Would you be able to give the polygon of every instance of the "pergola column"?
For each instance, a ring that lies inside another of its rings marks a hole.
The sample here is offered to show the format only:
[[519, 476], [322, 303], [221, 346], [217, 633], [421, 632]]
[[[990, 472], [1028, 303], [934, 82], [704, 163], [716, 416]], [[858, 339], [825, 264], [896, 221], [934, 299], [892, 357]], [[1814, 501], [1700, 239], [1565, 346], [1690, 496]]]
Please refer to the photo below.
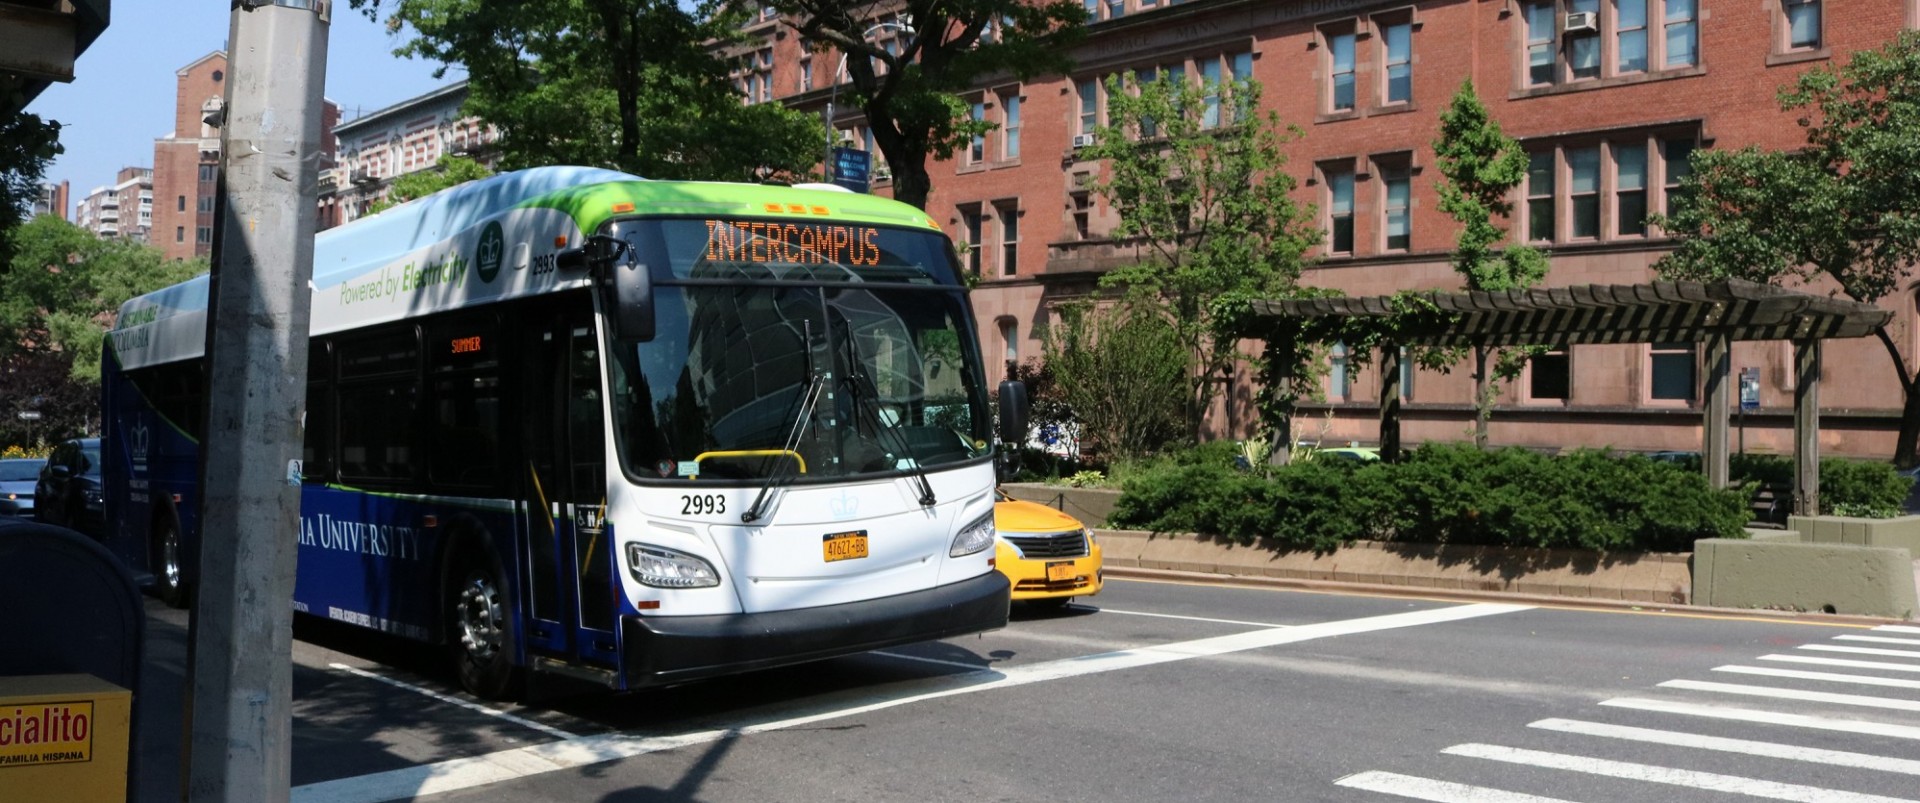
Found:
[[1379, 363], [1381, 375], [1379, 412], [1380, 416], [1379, 450], [1382, 459], [1389, 462], [1397, 461], [1401, 444], [1400, 431], [1401, 359], [1399, 345], [1392, 343], [1382, 343]]
[[1711, 487], [1724, 488], [1729, 484], [1729, 467], [1730, 339], [1725, 332], [1711, 332], [1705, 339], [1707, 374], [1704, 404], [1703, 451], [1703, 468]]
[[1818, 393], [1821, 368], [1822, 341], [1815, 339], [1794, 341], [1796, 359], [1794, 425], [1795, 438], [1794, 512], [1799, 515], [1817, 515], [1819, 511], [1819, 408]]
[[1272, 431], [1267, 434], [1272, 440], [1267, 462], [1274, 467], [1289, 464], [1293, 439], [1291, 429], [1295, 399], [1291, 398], [1294, 365], [1298, 355], [1299, 344], [1292, 336], [1275, 334], [1267, 337], [1264, 357], [1269, 362], [1271, 379], [1280, 387], [1263, 389], [1265, 393], [1287, 396], [1285, 403], [1275, 405], [1277, 420], [1271, 421]]

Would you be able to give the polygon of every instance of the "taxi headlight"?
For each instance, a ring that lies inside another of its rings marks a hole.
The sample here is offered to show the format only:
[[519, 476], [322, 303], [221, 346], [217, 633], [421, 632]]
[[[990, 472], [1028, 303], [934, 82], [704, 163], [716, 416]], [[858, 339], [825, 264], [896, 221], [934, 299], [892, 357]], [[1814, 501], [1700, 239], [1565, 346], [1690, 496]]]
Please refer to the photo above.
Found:
[[693, 555], [657, 546], [630, 543], [626, 545], [630, 574], [644, 585], [662, 588], [700, 588], [719, 585], [719, 575], [708, 561]]
[[986, 549], [995, 542], [996, 530], [993, 513], [989, 511], [963, 528], [956, 536], [951, 545], [949, 553], [950, 557], [960, 557], [976, 553]]

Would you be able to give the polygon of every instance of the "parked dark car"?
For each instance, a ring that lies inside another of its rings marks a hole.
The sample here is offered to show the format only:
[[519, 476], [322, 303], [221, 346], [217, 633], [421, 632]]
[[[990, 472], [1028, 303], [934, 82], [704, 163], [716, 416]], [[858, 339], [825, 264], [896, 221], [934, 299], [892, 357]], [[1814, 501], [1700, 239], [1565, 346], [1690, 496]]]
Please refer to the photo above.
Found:
[[98, 537], [105, 531], [100, 441], [96, 438], [68, 440], [55, 447], [41, 471], [35, 490], [36, 500], [35, 517], [42, 522], [63, 526]]
[[34, 511], [35, 488], [39, 473], [47, 461], [43, 458], [9, 458], [0, 460], [0, 516], [32, 516]]

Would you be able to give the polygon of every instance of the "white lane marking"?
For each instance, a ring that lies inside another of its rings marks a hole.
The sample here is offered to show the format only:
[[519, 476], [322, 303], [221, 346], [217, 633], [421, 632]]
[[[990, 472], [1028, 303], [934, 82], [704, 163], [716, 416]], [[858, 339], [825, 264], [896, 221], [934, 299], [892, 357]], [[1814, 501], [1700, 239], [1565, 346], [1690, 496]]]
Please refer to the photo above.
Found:
[[[292, 790], [292, 800], [302, 803], [369, 803], [449, 792], [728, 738], [795, 727], [946, 697], [1332, 637], [1442, 623], [1528, 610], [1532, 606], [1480, 603], [1230, 635], [999, 669], [988, 669], [897, 684], [877, 690], [857, 690], [827, 695], [732, 727], [665, 736], [643, 736], [618, 733], [589, 736], [424, 765], [303, 785]], [[913, 693], [910, 689], [933, 688]]]
[[1834, 638], [1838, 640], [1843, 640], [1913, 646], [1920, 646], [1920, 639], [1857, 635], [1842, 635]]
[[1439, 803], [1570, 803], [1561, 799], [1536, 796], [1502, 790], [1377, 771], [1370, 771], [1347, 776], [1336, 781], [1335, 785], [1368, 791]]
[[1778, 725], [1916, 740], [1920, 740], [1920, 727], [1828, 717], [1675, 702], [1642, 698], [1615, 698], [1599, 703], [1604, 706], [1708, 718]]
[[1877, 632], [1884, 632], [1914, 634], [1920, 634], [1920, 627], [1889, 625], [1883, 625], [1873, 629]]
[[1851, 674], [1778, 669], [1732, 665], [1717, 667], [1712, 671], [1763, 676], [1850, 683], [1897, 688], [1920, 689], [1920, 681]]
[[1485, 744], [1463, 744], [1447, 748], [1441, 753], [1631, 780], [1807, 803], [1912, 803], [1904, 799], [1862, 794], [1719, 774], [1553, 753]]
[[1565, 719], [1548, 719], [1531, 723], [1529, 727], [1567, 733], [1790, 760], [1920, 776], [1920, 761], [1835, 750], [1712, 736]]
[[1899, 657], [1913, 658], [1920, 659], [1920, 651], [1916, 651], [1817, 644], [1810, 644], [1797, 647], [1804, 650]]
[[1739, 695], [1773, 698], [1908, 711], [1920, 711], [1920, 701], [1826, 692], [1822, 692], [1689, 680], [1671, 680], [1656, 685], [1663, 687]]
[[1885, 662], [1867, 661], [1775, 654], [1760, 656], [1758, 660], [1765, 660], [1842, 667], [1910, 672], [1920, 672], [1920, 665], [1899, 664]]
[[1135, 616], [1162, 618], [1191, 621], [1259, 627], [1264, 628], [1285, 628], [1293, 625], [1191, 616], [1114, 609], [1102, 606], [1097, 609], [1099, 612]]
[[900, 653], [875, 650], [867, 654], [898, 659], [960, 668], [972, 671], [978, 671], [989, 667], [985, 664], [979, 664], [923, 657]]
[[446, 703], [491, 716], [562, 739], [578, 739], [578, 735], [529, 719], [383, 676], [358, 668], [338, 663], [330, 663], [331, 668], [406, 690]]

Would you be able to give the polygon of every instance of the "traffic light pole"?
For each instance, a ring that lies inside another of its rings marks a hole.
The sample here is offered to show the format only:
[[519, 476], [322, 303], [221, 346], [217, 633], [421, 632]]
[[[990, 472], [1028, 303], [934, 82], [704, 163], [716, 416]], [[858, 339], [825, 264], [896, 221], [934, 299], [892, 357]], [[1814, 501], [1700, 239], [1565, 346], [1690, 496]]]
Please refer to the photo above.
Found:
[[331, 0], [233, 0], [221, 153], [224, 194], [209, 292], [207, 417], [202, 444], [202, 492], [198, 582], [190, 633], [186, 798], [195, 801], [284, 801], [290, 799], [291, 731], [291, 622], [299, 507], [299, 464], [302, 435], [321, 113]]

